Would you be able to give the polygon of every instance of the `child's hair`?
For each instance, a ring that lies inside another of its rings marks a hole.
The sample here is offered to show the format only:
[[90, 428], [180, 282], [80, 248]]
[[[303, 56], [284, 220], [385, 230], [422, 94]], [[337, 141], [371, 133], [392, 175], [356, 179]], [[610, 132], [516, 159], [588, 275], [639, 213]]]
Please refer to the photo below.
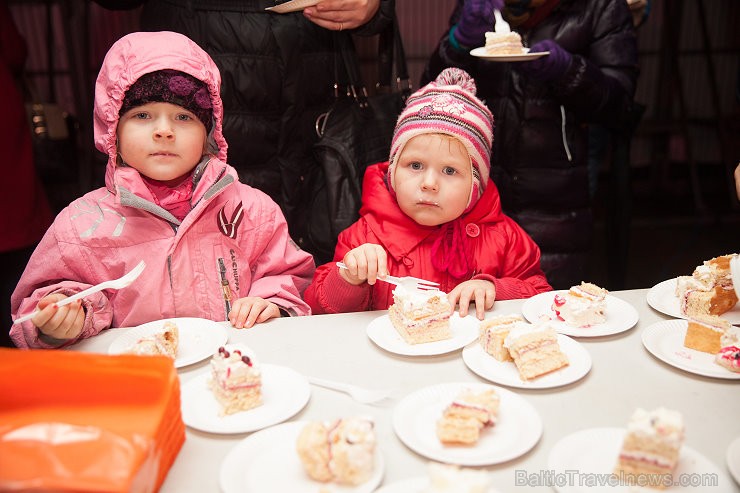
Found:
[[167, 69], [148, 73], [141, 76], [126, 92], [119, 114], [122, 115], [131, 109], [148, 103], [163, 102], [174, 104], [182, 107], [193, 113], [204, 125], [208, 133], [212, 126], [213, 117], [212, 104], [209, 92], [205, 83], [190, 75], [180, 71]]
[[468, 73], [458, 68], [447, 68], [433, 81], [411, 95], [397, 122], [391, 146], [388, 175], [388, 184], [393, 190], [395, 165], [405, 145], [411, 138], [423, 134], [443, 134], [452, 136], [464, 145], [471, 159], [473, 178], [471, 198], [467, 210], [471, 209], [482, 193], [489, 179], [491, 150], [493, 138], [493, 115], [483, 102], [476, 97], [476, 84]]

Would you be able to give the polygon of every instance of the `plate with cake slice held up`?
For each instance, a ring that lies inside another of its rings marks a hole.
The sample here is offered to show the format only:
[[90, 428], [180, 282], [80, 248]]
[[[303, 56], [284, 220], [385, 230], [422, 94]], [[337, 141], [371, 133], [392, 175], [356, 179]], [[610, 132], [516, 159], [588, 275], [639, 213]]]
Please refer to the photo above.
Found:
[[[256, 432], [240, 442], [229, 452], [221, 466], [219, 480], [221, 490], [225, 493], [271, 493], [275, 492], [314, 493], [325, 491], [335, 493], [371, 493], [380, 483], [384, 473], [384, 461], [373, 435], [367, 440], [368, 433], [359, 434], [351, 430], [353, 440], [347, 440], [341, 422], [349, 420], [333, 419], [324, 423], [331, 428], [332, 440], [326, 440], [326, 433], [312, 446], [309, 427], [320, 427], [323, 423], [304, 421], [287, 422]], [[315, 447], [315, 453], [302, 454], [303, 447]], [[328, 461], [330, 457], [337, 458], [333, 468], [329, 468]]]
[[[740, 379], [740, 345], [740, 329], [720, 319], [706, 317], [700, 320], [670, 320], [657, 322], [645, 328], [642, 334], [642, 343], [653, 356], [674, 367], [695, 374], [713, 378], [728, 379]], [[733, 347], [737, 348], [735, 350], [727, 349]]]
[[207, 319], [182, 317], [149, 322], [126, 330], [109, 345], [109, 354], [130, 353], [144, 355], [165, 355], [174, 359], [174, 367], [179, 368], [199, 362], [209, 357], [222, 345], [226, 343], [228, 337], [226, 329], [223, 325]]
[[436, 461], [465, 466], [477, 466], [499, 464], [523, 455], [535, 446], [542, 434], [542, 421], [535, 408], [522, 397], [508, 390], [492, 385], [469, 382], [457, 382], [430, 386], [418, 390], [404, 397], [394, 409], [392, 421], [395, 433], [404, 444], [416, 453]]
[[307, 378], [288, 367], [260, 363], [252, 350], [243, 344], [229, 344], [221, 347], [212, 356], [209, 370], [190, 379], [182, 385], [182, 414], [184, 423], [191, 428], [213, 433], [229, 434], [255, 431], [281, 422], [291, 417], [304, 408], [310, 397], [310, 387]]
[[537, 324], [530, 324], [517, 314], [495, 316], [480, 323], [479, 339], [463, 349], [463, 359], [467, 367], [480, 376], [495, 383], [512, 387], [528, 389], [542, 389], [558, 387], [575, 382], [583, 378], [591, 369], [592, 361], [589, 353], [581, 344], [567, 336], [557, 333], [551, 321], [544, 321]]
[[583, 282], [581, 285], [573, 286], [568, 290], [553, 291], [540, 293], [526, 300], [522, 306], [522, 313], [527, 320], [533, 323], [545, 319], [551, 320], [559, 333], [574, 337], [599, 337], [621, 333], [629, 330], [635, 326], [639, 317], [636, 309], [629, 303], [609, 294], [607, 290], [590, 283]]

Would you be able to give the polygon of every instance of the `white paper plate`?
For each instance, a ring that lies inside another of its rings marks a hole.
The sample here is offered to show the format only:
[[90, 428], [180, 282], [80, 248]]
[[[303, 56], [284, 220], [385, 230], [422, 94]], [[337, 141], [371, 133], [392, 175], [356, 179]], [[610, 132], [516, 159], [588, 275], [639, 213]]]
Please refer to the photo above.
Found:
[[367, 327], [367, 335], [373, 342], [385, 350], [396, 354], [410, 356], [438, 355], [454, 351], [465, 346], [477, 338], [480, 321], [474, 315], [470, 314], [463, 318], [459, 316], [458, 312], [454, 312], [450, 318], [450, 326], [453, 338], [440, 341], [412, 345], [406, 342], [393, 326], [388, 315], [383, 315], [371, 321]]
[[515, 364], [511, 361], [505, 362], [498, 361], [484, 350], [478, 341], [466, 346], [463, 351], [463, 359], [468, 368], [480, 376], [495, 383], [512, 387], [528, 389], [542, 389], [563, 386], [583, 378], [591, 370], [592, 360], [587, 350], [578, 342], [562, 334], [558, 334], [558, 342], [562, 351], [567, 355], [570, 364], [564, 368], [530, 381], [525, 381], [521, 379]]
[[740, 485], [740, 436], [731, 442], [731, 443], [728, 447], [726, 454], [726, 459], [727, 467], [735, 481]]
[[479, 47], [470, 51], [471, 55], [476, 57], [495, 62], [503, 62], [526, 61], [533, 60], [544, 56], [549, 55], [549, 51], [529, 53], [529, 48], [524, 48], [522, 54], [498, 55], [493, 55], [486, 52], [485, 47]]
[[262, 364], [262, 387], [263, 401], [262, 405], [249, 410], [223, 416], [219, 415], [220, 407], [208, 385], [210, 371], [195, 377], [185, 383], [182, 387], [181, 400], [183, 422], [191, 428], [213, 433], [241, 433], [255, 431], [281, 422], [291, 417], [303, 409], [310, 397], [310, 386], [306, 377], [287, 367], [267, 364]]
[[[539, 440], [543, 427], [541, 419], [534, 407], [523, 398], [508, 390], [498, 387], [485, 384], [459, 382], [442, 384], [426, 387], [412, 393], [401, 400], [395, 408], [393, 414], [393, 423], [394, 431], [403, 443], [417, 453], [430, 459], [442, 462], [467, 466], [478, 466], [502, 463], [520, 456], [530, 450]], [[438, 439], [436, 433], [436, 422], [441, 416], [445, 407], [456, 398], [461, 390], [468, 387], [477, 390], [494, 387], [500, 398], [500, 407], [496, 425], [482, 431], [479, 441], [474, 446], [444, 446]]]
[[[641, 491], [655, 493], [657, 489], [635, 488], [619, 484], [619, 475], [611, 476], [616, 465], [625, 430], [624, 428], [593, 428], [576, 432], [565, 437], [558, 441], [549, 453], [547, 469], [552, 472], [553, 488], [560, 493], [592, 493], [606, 491], [610, 493]], [[717, 486], [701, 484], [690, 486], [675, 485], [663, 490], [667, 493], [732, 492], [734, 488], [729, 477], [706, 457], [684, 444], [681, 450], [680, 459], [672, 478], [677, 482], [688, 482], [712, 479], [716, 473]], [[594, 486], [589, 482], [602, 480], [601, 486]], [[617, 483], [610, 487], [610, 480]]]
[[[413, 478], [402, 480], [383, 486], [375, 491], [375, 493], [425, 493], [429, 491], [430, 483], [429, 478], [422, 476]], [[499, 490], [490, 487], [485, 493], [498, 493]]]
[[714, 355], [687, 348], [683, 344], [688, 325], [686, 320], [667, 320], [652, 324], [644, 329], [642, 333], [642, 342], [646, 349], [656, 357], [668, 364], [688, 372], [709, 377], [727, 379], [740, 379], [740, 373], [733, 372], [721, 366], [714, 362]]
[[[686, 318], [686, 315], [681, 313], [679, 300], [675, 293], [677, 280], [674, 278], [659, 283], [652, 287], [647, 294], [647, 302], [653, 309], [670, 316], [677, 318]], [[720, 316], [734, 325], [740, 324], [740, 302], [733, 308]]]
[[129, 349], [142, 337], [152, 334], [160, 330], [166, 321], [174, 322], [178, 326], [179, 338], [178, 351], [174, 366], [180, 368], [203, 360], [213, 355], [219, 348], [227, 342], [228, 337], [226, 328], [222, 325], [210, 320], [198, 318], [172, 318], [150, 322], [127, 330], [113, 341], [109, 347], [109, 354], [118, 354], [123, 353]]
[[371, 478], [366, 482], [355, 487], [343, 486], [332, 483], [325, 484], [313, 480], [305, 473], [296, 451], [297, 436], [308, 421], [297, 421], [277, 425], [252, 434], [240, 442], [229, 452], [221, 466], [220, 473], [220, 486], [223, 493], [272, 493], [279, 492], [302, 493], [318, 493], [323, 488], [334, 493], [371, 493], [382, 480], [384, 469], [383, 457], [376, 446], [375, 469]]
[[606, 312], [607, 320], [603, 323], [584, 328], [571, 326], [562, 321], [556, 319], [554, 313], [551, 308], [553, 300], [556, 294], [565, 294], [567, 290], [540, 293], [526, 300], [522, 306], [522, 312], [524, 316], [530, 323], [534, 323], [544, 317], [552, 320], [554, 328], [560, 333], [575, 337], [596, 337], [620, 333], [630, 329], [638, 322], [638, 312], [632, 305], [612, 295], [606, 295]]
[[264, 10], [266, 10], [281, 14], [291, 12], [302, 10], [308, 7], [318, 4], [320, 0], [291, 0], [272, 7], [268, 7]]

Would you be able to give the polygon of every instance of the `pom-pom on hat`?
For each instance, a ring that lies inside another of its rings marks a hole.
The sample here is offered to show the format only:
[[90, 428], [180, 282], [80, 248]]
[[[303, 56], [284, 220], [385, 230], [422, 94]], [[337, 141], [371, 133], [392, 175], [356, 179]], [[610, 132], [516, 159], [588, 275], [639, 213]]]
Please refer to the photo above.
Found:
[[212, 123], [212, 104], [207, 85], [193, 76], [180, 71], [167, 69], [148, 73], [140, 77], [126, 92], [119, 115], [122, 115], [131, 109], [148, 103], [159, 102], [171, 103], [182, 107], [193, 113], [205, 126], [207, 131], [211, 131]]
[[447, 134], [457, 139], [465, 146], [471, 159], [473, 178], [471, 197], [467, 210], [471, 208], [481, 195], [489, 179], [491, 150], [493, 138], [493, 115], [483, 102], [476, 97], [476, 84], [468, 73], [458, 68], [447, 68], [433, 81], [411, 95], [396, 124], [390, 152], [388, 179], [391, 189], [394, 185], [394, 174], [396, 162], [407, 142], [417, 135], [434, 133]]

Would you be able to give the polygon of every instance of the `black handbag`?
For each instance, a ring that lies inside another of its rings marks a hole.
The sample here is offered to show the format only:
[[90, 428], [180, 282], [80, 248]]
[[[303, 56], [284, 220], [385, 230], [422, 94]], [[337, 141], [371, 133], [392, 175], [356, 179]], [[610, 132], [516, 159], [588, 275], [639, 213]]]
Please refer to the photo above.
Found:
[[[339, 63], [343, 63], [347, 72], [349, 83], [345, 97], [337, 97], [330, 109], [317, 118], [316, 129], [319, 139], [313, 146], [314, 157], [319, 167], [309, 209], [311, 213], [309, 222], [306, 226], [308, 243], [304, 247], [314, 255], [317, 265], [330, 261], [333, 257], [338, 234], [359, 219], [364, 171], [370, 165], [388, 160], [393, 131], [398, 117], [411, 91], [403, 46], [396, 18], [392, 23], [379, 37], [378, 68], [378, 94], [370, 96], [361, 80], [357, 54], [350, 36], [337, 36]], [[394, 66], [396, 74], [396, 88], [391, 85]]]

